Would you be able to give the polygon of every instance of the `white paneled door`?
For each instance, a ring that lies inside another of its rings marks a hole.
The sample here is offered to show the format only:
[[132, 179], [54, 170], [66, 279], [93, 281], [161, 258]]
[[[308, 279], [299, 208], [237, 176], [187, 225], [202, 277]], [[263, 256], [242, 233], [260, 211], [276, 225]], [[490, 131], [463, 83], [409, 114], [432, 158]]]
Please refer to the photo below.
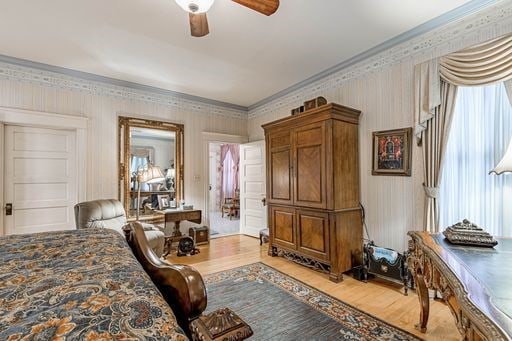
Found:
[[267, 210], [263, 203], [266, 196], [266, 182], [265, 159], [265, 140], [240, 145], [240, 229], [241, 233], [252, 236], [257, 237], [261, 229], [268, 227], [267, 220]]
[[12, 215], [4, 209], [5, 234], [20, 234], [55, 230], [74, 229], [74, 220], [73, 207], [77, 200], [77, 174], [76, 135], [75, 131], [48, 129], [5, 125], [4, 162], [4, 205], [12, 204]]

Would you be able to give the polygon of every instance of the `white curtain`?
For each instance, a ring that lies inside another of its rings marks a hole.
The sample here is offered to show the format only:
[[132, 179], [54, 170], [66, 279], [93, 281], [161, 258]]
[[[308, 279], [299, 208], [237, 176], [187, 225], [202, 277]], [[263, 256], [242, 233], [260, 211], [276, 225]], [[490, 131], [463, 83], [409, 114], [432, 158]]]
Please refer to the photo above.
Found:
[[497, 175], [489, 173], [500, 160], [504, 153], [512, 136], [512, 108], [509, 102], [503, 83], [496, 83], [491, 85], [475, 87], [459, 87], [456, 102], [450, 134], [447, 144], [441, 178], [439, 202], [440, 212], [440, 229], [443, 230], [447, 227], [466, 218], [487, 230], [492, 235], [512, 237], [512, 174]]
[[[149, 164], [149, 157], [147, 156], [140, 156], [134, 155], [132, 154], [131, 156], [130, 171], [132, 175], [137, 173], [138, 170], [142, 169]], [[141, 186], [141, 191], [149, 191], [150, 189], [149, 185], [145, 183], [141, 183], [143, 184], [135, 184]], [[134, 189], [136, 189], [135, 186]]]
[[223, 175], [222, 173], [223, 180], [222, 184], [224, 196], [224, 198], [233, 198], [234, 196], [235, 182], [234, 184], [235, 174], [235, 164], [232, 155], [231, 151], [228, 151], [223, 164]]
[[504, 83], [507, 93], [510, 104], [512, 105], [512, 79], [505, 81]]

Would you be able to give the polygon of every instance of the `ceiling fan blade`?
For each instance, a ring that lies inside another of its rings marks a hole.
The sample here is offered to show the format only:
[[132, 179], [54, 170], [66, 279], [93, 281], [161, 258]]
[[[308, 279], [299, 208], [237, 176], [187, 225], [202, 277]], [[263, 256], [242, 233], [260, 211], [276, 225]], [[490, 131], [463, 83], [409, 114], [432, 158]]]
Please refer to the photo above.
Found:
[[190, 23], [191, 35], [195, 37], [201, 37], [206, 35], [209, 34], [209, 31], [207, 18], [206, 13], [201, 13], [197, 14], [189, 13], [189, 19]]
[[266, 15], [269, 16], [275, 13], [277, 10], [279, 6], [279, 0], [231, 0], [241, 5], [249, 8], [258, 12]]

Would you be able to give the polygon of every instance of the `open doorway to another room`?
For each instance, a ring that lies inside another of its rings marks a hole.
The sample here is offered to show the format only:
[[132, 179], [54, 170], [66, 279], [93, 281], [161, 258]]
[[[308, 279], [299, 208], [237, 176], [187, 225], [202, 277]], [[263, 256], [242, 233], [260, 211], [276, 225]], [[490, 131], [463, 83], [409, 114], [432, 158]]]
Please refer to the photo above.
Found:
[[209, 142], [209, 206], [210, 236], [213, 238], [240, 233], [240, 191], [239, 168], [240, 158], [239, 145], [214, 142]]

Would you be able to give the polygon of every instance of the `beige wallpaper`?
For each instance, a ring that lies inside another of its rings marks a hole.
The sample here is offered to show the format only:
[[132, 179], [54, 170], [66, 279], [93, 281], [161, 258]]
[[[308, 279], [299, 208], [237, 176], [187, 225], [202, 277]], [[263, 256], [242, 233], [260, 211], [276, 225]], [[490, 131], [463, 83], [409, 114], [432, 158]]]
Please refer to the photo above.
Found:
[[145, 117], [164, 120], [184, 124], [185, 130], [185, 201], [192, 203], [196, 207], [201, 208], [204, 202], [203, 197], [204, 179], [202, 179], [202, 141], [201, 132], [212, 132], [239, 135], [247, 135], [247, 122], [246, 118], [224, 117], [217, 112], [211, 115], [207, 113], [195, 111], [189, 111], [176, 107], [139, 100], [132, 100], [114, 96], [108, 96], [86, 91], [68, 90], [56, 87], [45, 86], [16, 80], [0, 79], [0, 106], [54, 113], [87, 117], [88, 121], [87, 190], [86, 196], [89, 200], [101, 198], [117, 198], [117, 115], [121, 114], [126, 116]]

